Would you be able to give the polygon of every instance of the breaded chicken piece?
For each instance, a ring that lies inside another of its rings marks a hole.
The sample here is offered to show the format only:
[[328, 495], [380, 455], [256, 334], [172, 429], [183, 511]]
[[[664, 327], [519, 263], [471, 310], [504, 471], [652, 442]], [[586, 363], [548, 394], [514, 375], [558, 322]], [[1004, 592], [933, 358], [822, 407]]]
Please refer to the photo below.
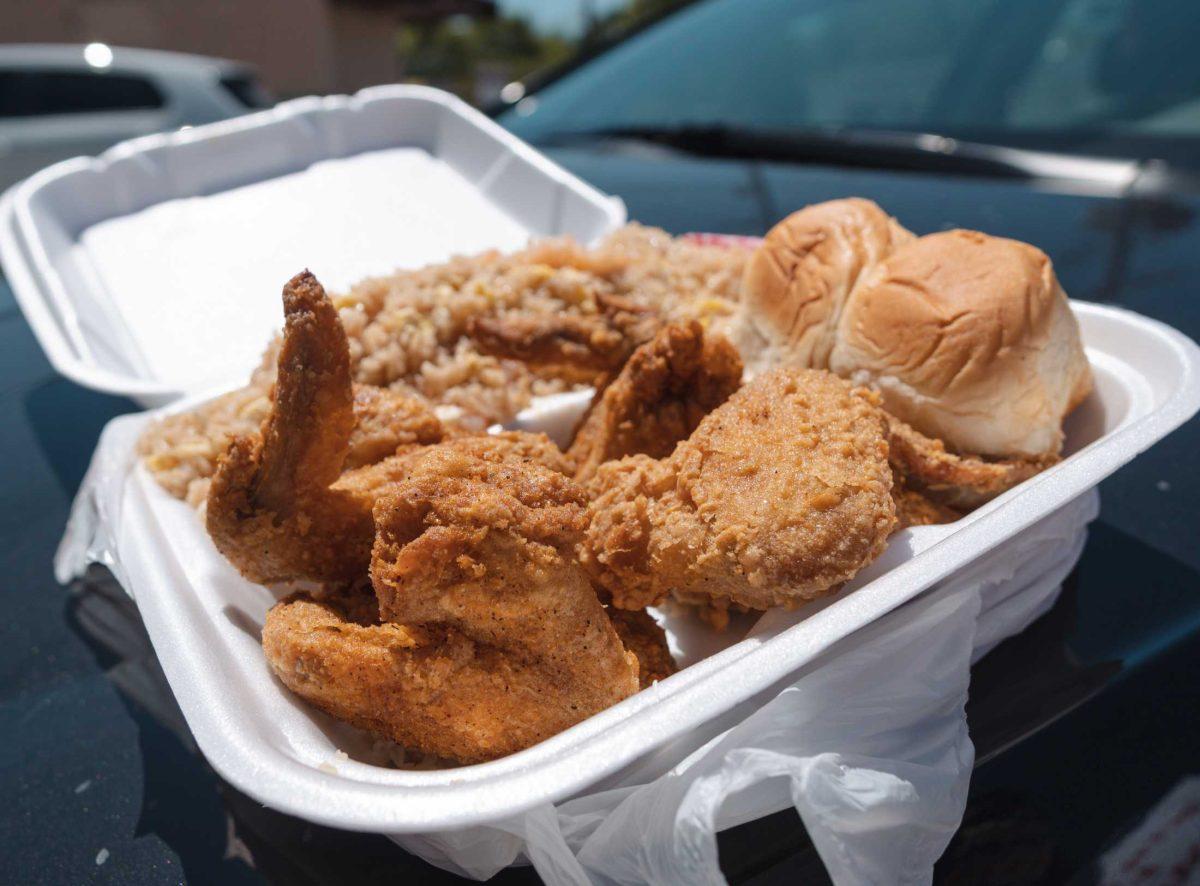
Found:
[[362, 575], [369, 560], [373, 528], [369, 509], [364, 510], [351, 496], [330, 490], [346, 458], [355, 422], [347, 341], [337, 313], [314, 276], [306, 271], [291, 279], [284, 287], [285, 336], [280, 350], [272, 407], [259, 436], [235, 438], [217, 468], [208, 495], [206, 526], [218, 549], [245, 577], [260, 583], [307, 577], [323, 581], [346, 581]]
[[575, 383], [593, 384], [606, 373], [616, 373], [638, 347], [653, 338], [660, 321], [655, 313], [618, 296], [596, 293], [594, 313], [564, 313], [553, 315], [512, 311], [496, 315], [473, 317], [468, 324], [468, 333], [482, 351], [500, 357], [518, 360], [532, 367], [541, 374]]
[[[347, 342], [338, 315], [315, 277], [306, 272], [290, 280], [284, 290], [285, 327], [272, 406], [259, 437], [235, 437], [218, 467], [209, 491], [206, 524], [217, 548], [249, 580], [265, 583], [299, 580], [344, 583], [366, 576], [374, 534], [372, 507], [389, 485], [404, 478], [411, 457], [447, 432], [422, 403], [387, 392], [371, 393], [351, 385]], [[571, 468], [563, 455], [544, 435], [510, 432], [503, 435], [453, 438], [443, 444], [493, 460], [537, 461], [568, 474]], [[351, 455], [364, 466], [342, 473], [347, 458]], [[402, 452], [368, 463], [389, 449]]]
[[[918, 493], [935, 505], [942, 505], [957, 511], [971, 510], [1053, 465], [1060, 459], [1056, 456], [1039, 459], [1006, 459], [986, 460], [978, 456], [948, 452], [942, 441], [924, 436], [909, 425], [885, 413], [888, 426], [889, 459], [909, 490]], [[949, 522], [941, 519], [926, 522]]]
[[670, 653], [665, 632], [646, 610], [624, 610], [608, 606], [606, 611], [626, 650], [635, 654], [638, 662], [639, 687], [644, 688], [675, 673], [677, 667]]
[[[463, 594], [460, 583], [481, 574], [476, 564], [468, 564], [463, 553], [492, 536], [500, 540], [487, 543], [549, 546], [559, 559], [571, 554], [583, 531], [587, 498], [583, 489], [566, 476], [532, 463], [518, 464], [490, 461], [442, 445], [425, 450], [412, 464], [408, 478], [377, 501], [374, 512], [376, 528], [371, 574], [384, 620], [408, 623], [448, 619], [450, 610], [461, 611], [460, 603], [446, 603], [441, 594]], [[493, 613], [496, 629], [505, 630], [506, 614], [498, 609]], [[447, 579], [453, 590], [438, 589]], [[519, 536], [515, 543], [506, 537]]]
[[581, 422], [568, 454], [576, 463], [576, 479], [586, 482], [603, 462], [638, 453], [660, 458], [670, 455], [678, 442], [689, 437], [703, 417], [726, 400], [741, 384], [742, 362], [735, 348], [723, 336], [706, 336], [699, 321], [665, 325], [656, 336], [633, 354], [614, 381], [599, 394]]
[[758, 608], [802, 603], [835, 589], [882, 553], [896, 520], [884, 420], [874, 395], [819, 370], [779, 369], [755, 378], [701, 421], [695, 432], [664, 460], [638, 455], [603, 464], [590, 482], [590, 520], [580, 556], [619, 608], [636, 609], [659, 602], [674, 590]]
[[318, 600], [299, 594], [280, 603], [268, 613], [263, 632], [264, 653], [274, 673], [290, 690], [332, 716], [414, 750], [462, 763], [482, 762], [521, 750], [549, 737], [637, 691], [636, 668], [632, 663], [618, 681], [591, 687], [591, 694], [577, 692], [577, 685], [547, 674], [540, 663], [524, 662], [505, 649], [475, 642], [460, 630], [353, 621], [341, 608], [340, 597]]
[[[567, 457], [545, 434], [519, 431], [502, 431], [497, 433], [462, 436], [444, 440], [439, 447], [470, 455], [488, 462], [516, 464], [529, 463], [541, 466], [566, 476], [573, 474], [573, 464]], [[348, 493], [373, 506], [375, 500], [397, 483], [406, 480], [410, 475], [414, 462], [422, 457], [428, 448], [420, 445], [410, 445], [395, 454], [376, 463], [343, 473], [333, 487], [336, 491]]]
[[935, 525], [953, 522], [961, 518], [961, 512], [932, 500], [917, 490], [909, 487], [903, 474], [897, 472], [893, 465], [893, 483], [892, 494], [896, 508], [897, 518], [896, 531], [913, 526]]
[[448, 435], [448, 430], [431, 410], [421, 401], [370, 385], [354, 384], [353, 390], [354, 427], [349, 440], [347, 453], [342, 465], [343, 471], [377, 463], [407, 447], [438, 443]]
[[708, 625], [717, 632], [723, 632], [728, 628], [732, 613], [744, 613], [752, 611], [749, 607], [734, 603], [727, 598], [714, 598], [701, 594], [696, 594], [683, 591], [677, 591], [673, 594], [675, 602], [691, 608], [697, 618]]
[[269, 612], [262, 640], [272, 669], [288, 687], [329, 713], [414, 749], [467, 763], [493, 759], [535, 744], [638, 691], [638, 657], [626, 651], [574, 553], [585, 519], [585, 493], [567, 477], [538, 465], [488, 462], [445, 447], [432, 447], [415, 467], [410, 479], [376, 504], [377, 536], [370, 570], [383, 624], [361, 625], [330, 605], [301, 600], [288, 601]]

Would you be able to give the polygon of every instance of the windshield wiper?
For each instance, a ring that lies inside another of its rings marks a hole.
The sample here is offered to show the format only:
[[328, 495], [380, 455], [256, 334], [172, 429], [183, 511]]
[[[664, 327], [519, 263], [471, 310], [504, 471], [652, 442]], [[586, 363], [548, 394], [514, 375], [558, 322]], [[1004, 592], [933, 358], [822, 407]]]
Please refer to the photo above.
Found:
[[654, 144], [693, 155], [720, 158], [816, 163], [841, 166], [906, 170], [1004, 178], [1072, 180], [1107, 190], [1124, 191], [1136, 177], [1139, 163], [1029, 150], [969, 141], [928, 133], [849, 129], [812, 129], [779, 131], [702, 125], [686, 125], [674, 127], [618, 127], [564, 131], [534, 138], [537, 145], [550, 147], [604, 141], [632, 141]]

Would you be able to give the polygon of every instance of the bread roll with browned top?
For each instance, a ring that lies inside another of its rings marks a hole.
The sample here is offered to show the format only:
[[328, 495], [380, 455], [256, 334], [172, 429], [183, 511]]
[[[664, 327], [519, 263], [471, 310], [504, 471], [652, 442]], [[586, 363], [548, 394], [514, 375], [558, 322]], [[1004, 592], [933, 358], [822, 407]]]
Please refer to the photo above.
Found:
[[851, 197], [813, 205], [787, 216], [768, 233], [764, 242], [747, 263], [742, 282], [742, 306], [729, 331], [752, 372], [780, 365], [827, 369], [844, 303], [861, 275], [901, 245], [915, 238], [871, 200]]
[[901, 246], [862, 274], [843, 307], [828, 366], [840, 375], [878, 388], [888, 410], [925, 434], [942, 439], [952, 450], [989, 456], [1038, 458], [1057, 455], [1062, 447], [1062, 418], [1091, 391], [1091, 375], [1077, 324], [1047, 255], [1029, 244], [970, 231], [954, 230], [922, 237]]

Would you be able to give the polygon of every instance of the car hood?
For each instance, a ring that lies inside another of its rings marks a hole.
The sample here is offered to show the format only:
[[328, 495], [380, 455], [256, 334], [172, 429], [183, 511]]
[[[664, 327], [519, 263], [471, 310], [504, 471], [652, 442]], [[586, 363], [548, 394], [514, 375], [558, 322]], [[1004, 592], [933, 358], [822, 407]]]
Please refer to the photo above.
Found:
[[599, 145], [550, 148], [545, 153], [588, 182], [625, 200], [631, 219], [676, 233], [698, 230], [742, 234], [762, 234], [786, 214], [811, 203], [852, 195], [874, 199], [915, 233], [926, 233], [958, 227], [976, 229], [1033, 243], [1049, 253], [1066, 291], [1076, 298], [1125, 304], [1171, 323], [1193, 337], [1200, 337], [1200, 315], [1194, 298], [1179, 299], [1181, 285], [1197, 280], [1200, 260], [1196, 249], [1198, 201], [1194, 195], [1134, 199], [1122, 194], [1095, 193], [1053, 182], [756, 161], [702, 158], [657, 146], [628, 145], [619, 150]]

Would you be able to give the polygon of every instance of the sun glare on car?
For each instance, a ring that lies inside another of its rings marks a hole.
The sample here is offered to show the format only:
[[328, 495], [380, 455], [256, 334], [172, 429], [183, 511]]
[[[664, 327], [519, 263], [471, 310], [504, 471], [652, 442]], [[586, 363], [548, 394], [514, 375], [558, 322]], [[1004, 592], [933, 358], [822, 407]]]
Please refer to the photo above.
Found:
[[86, 45], [83, 53], [85, 62], [95, 68], [107, 68], [112, 64], [114, 55], [111, 48], [106, 44], [97, 42], [93, 42]]

